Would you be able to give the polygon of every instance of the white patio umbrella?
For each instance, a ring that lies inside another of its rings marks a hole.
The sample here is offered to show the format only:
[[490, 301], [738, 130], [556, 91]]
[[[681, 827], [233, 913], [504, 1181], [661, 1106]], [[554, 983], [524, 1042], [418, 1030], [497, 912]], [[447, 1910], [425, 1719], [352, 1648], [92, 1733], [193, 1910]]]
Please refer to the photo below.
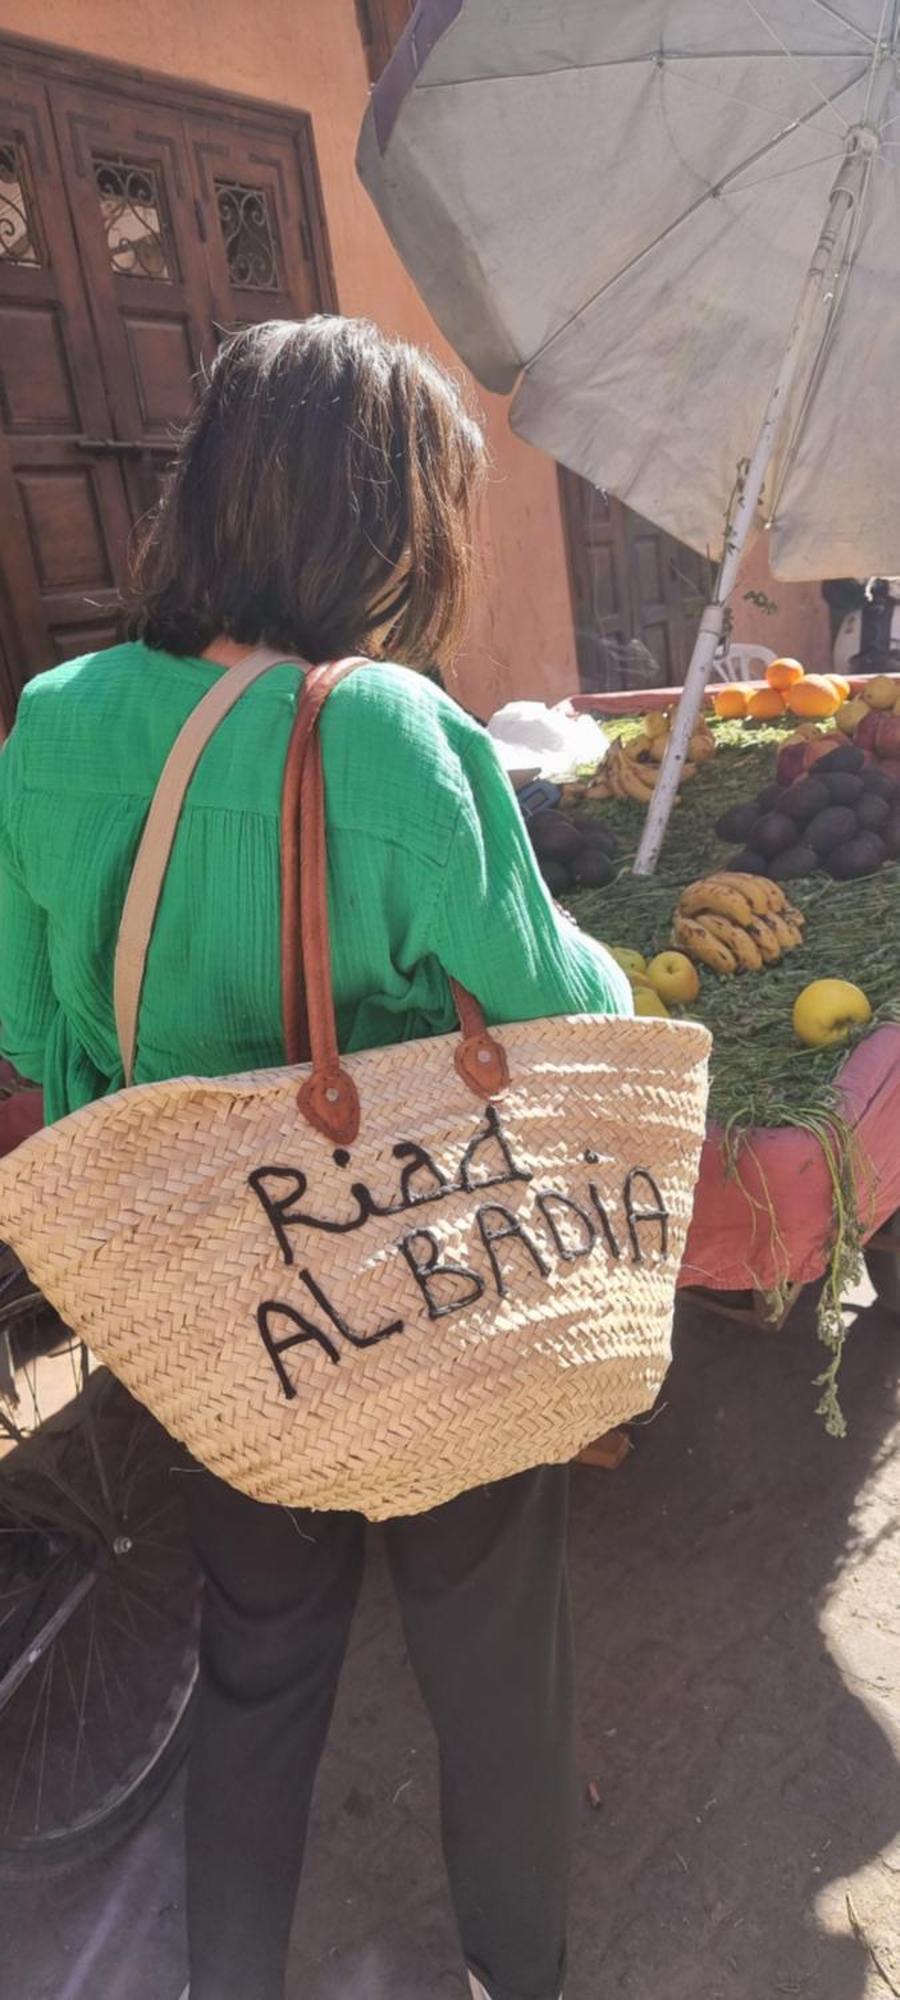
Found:
[[515, 430], [721, 565], [695, 648], [636, 865], [641, 873], [654, 867], [745, 546], [757, 523], [769, 521], [774, 574], [785, 579], [897, 573], [900, 561], [900, 0], [580, 0], [422, 0], [373, 98], [360, 139], [359, 171], [408, 269], [449, 340], [486, 387], [509, 394]]

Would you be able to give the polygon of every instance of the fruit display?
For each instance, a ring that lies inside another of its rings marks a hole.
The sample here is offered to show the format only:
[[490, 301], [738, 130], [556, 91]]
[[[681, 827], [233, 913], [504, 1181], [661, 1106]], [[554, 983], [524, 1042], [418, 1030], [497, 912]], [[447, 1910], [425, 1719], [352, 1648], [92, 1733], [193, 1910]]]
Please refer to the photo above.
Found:
[[673, 943], [692, 960], [725, 977], [744, 971], [761, 972], [764, 967], [775, 963], [803, 942], [803, 916], [789, 904], [781, 886], [761, 875], [723, 871], [690, 884], [679, 896], [673, 922]]
[[835, 716], [849, 697], [850, 685], [841, 675], [807, 674], [800, 661], [783, 656], [770, 663], [765, 672], [766, 685], [756, 690], [733, 683], [717, 691], [713, 699], [714, 710], [721, 719], [748, 718], [755, 721], [770, 722], [791, 714], [803, 719], [820, 719]]
[[835, 728], [822, 732], [814, 723], [805, 723], [784, 740], [778, 752], [775, 774], [778, 783], [783, 786], [790, 784], [794, 779], [811, 770], [820, 758], [827, 756], [835, 749], [850, 746], [852, 738]]
[[[700, 766], [671, 820], [658, 870], [646, 878], [632, 872], [645, 812], [630, 798], [611, 797], [598, 811], [619, 842], [614, 879], [596, 890], [577, 882], [563, 897], [573, 919], [614, 953], [630, 979], [636, 1008], [699, 1018], [713, 1032], [711, 1117], [732, 1130], [802, 1120], [832, 1085], [848, 1052], [847, 1043], [802, 1044], [793, 1030], [792, 1013], [800, 991], [824, 978], [863, 983], [876, 1021], [900, 1018], [900, 794], [887, 762], [865, 751], [830, 718], [796, 721], [785, 712], [769, 723], [747, 723], [741, 715], [710, 722], [717, 755]], [[897, 684], [889, 682], [867, 714], [894, 719], [886, 700]], [[659, 717], [649, 721], [645, 711], [631, 739], [662, 733]], [[694, 971], [679, 985], [679, 963], [689, 959]], [[674, 986], [662, 969], [675, 960]], [[868, 869], [878, 860], [874, 873], [847, 874], [844, 869]], [[851, 1029], [849, 1047], [867, 1027]]]
[[626, 973], [631, 981], [639, 980], [647, 971], [647, 960], [640, 952], [624, 947], [610, 947], [610, 954]]
[[[767, 786], [751, 801], [731, 808], [716, 822], [715, 833], [723, 841], [744, 843], [729, 865], [732, 870], [771, 878], [778, 883], [824, 872], [839, 880], [858, 879], [874, 873], [890, 860], [900, 857], [900, 785], [888, 772], [868, 765], [864, 753], [855, 745], [843, 741], [832, 749], [825, 738], [811, 768], [804, 769], [789, 782]], [[796, 767], [783, 762], [784, 751], [777, 766], [780, 778]]]
[[872, 1008], [866, 994], [852, 982], [839, 979], [821, 979], [807, 985], [798, 995], [793, 1006], [792, 1020], [794, 1031], [798, 1039], [808, 1047], [820, 1047], [846, 1042], [853, 1030], [866, 1026], [872, 1018]]
[[[590, 796], [629, 799], [646, 807], [653, 795], [671, 729], [672, 712], [655, 711], [643, 716], [641, 732], [613, 743], [590, 788]], [[682, 781], [692, 779], [700, 766], [715, 756], [715, 739], [707, 723], [702, 720], [696, 726], [689, 747], [689, 755], [682, 771]]]
[[699, 996], [700, 984], [695, 965], [687, 955], [673, 949], [661, 950], [649, 963], [641, 952], [625, 947], [611, 947], [611, 955], [627, 974], [631, 983], [636, 1013], [667, 1016], [670, 1006], [688, 1007]]
[[[873, 1173], [894, 1186], [896, 1148], [884, 1110], [887, 1090], [897, 1099], [900, 1010], [900, 865], [888, 860], [871, 874], [845, 874], [884, 852], [900, 795], [885, 761], [859, 748], [829, 717], [746, 722], [745, 691], [725, 688], [727, 715], [711, 724], [718, 752], [686, 788], [668, 829], [658, 869], [648, 877], [632, 872], [645, 815], [630, 799], [611, 799], [603, 814], [622, 842], [616, 880], [598, 893], [577, 889], [567, 902], [575, 922], [612, 950], [630, 978], [635, 1013], [666, 1029], [665, 1015], [694, 1017], [711, 1030], [709, 1132], [688, 1282], [769, 1296], [774, 1304], [810, 1271], [810, 1251], [830, 1256], [829, 1281], [820, 1291], [819, 1329], [832, 1357], [819, 1380], [820, 1407], [830, 1428], [842, 1427], [834, 1383], [845, 1321], [836, 1305], [858, 1273], [859, 1244], [872, 1224]], [[725, 857], [752, 835], [765, 851], [751, 849], [749, 869], [730, 867]], [[871, 714], [892, 718], [884, 695]]]
[[685, 953], [673, 949], [663, 951], [655, 955], [647, 967], [647, 979], [660, 998], [668, 1004], [688, 1006], [698, 998], [700, 987], [699, 978], [693, 961]]
[[882, 674], [868, 682], [860, 693], [842, 705], [835, 718], [837, 726], [874, 763], [900, 782], [900, 678]]
[[555, 808], [548, 808], [535, 814], [525, 822], [545, 882], [553, 895], [557, 897], [578, 887], [602, 888], [612, 882], [618, 870], [616, 836], [596, 816], [584, 811], [564, 812]]

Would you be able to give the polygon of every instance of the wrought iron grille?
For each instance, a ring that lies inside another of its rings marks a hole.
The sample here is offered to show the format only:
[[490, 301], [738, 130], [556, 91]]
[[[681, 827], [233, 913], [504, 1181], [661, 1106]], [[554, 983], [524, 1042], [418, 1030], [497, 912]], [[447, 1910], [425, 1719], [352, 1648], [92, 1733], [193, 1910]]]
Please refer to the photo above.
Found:
[[166, 216], [163, 195], [155, 168], [121, 158], [94, 158], [95, 183], [111, 266], [117, 274], [171, 282], [176, 274], [174, 251]]
[[215, 184], [219, 216], [231, 282], [236, 290], [276, 291], [282, 287], [278, 234], [269, 194], [266, 189], [235, 182], [217, 180]]
[[27, 170], [22, 148], [15, 140], [0, 141], [0, 258], [22, 266], [40, 267], [43, 261], [32, 203], [27, 184]]

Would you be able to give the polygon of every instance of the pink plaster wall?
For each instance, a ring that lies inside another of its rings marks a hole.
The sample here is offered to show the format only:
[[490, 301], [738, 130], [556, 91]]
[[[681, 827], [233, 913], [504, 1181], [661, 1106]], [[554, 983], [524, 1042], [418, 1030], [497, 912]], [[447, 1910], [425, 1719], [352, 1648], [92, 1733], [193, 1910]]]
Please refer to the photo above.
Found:
[[[778, 654], [800, 659], [809, 672], [825, 672], [831, 666], [829, 613], [817, 584], [785, 583], [773, 578], [768, 563], [767, 536], [760, 535], [745, 559], [733, 600], [733, 639], [761, 644]], [[770, 615], [744, 600], [748, 589], [763, 592], [778, 608]]]

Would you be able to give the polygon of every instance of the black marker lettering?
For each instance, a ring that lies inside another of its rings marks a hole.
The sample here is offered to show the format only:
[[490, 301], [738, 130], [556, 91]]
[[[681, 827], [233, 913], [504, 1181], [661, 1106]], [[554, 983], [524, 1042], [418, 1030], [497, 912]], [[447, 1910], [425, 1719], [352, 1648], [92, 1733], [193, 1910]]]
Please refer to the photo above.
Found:
[[[357, 1202], [357, 1214], [348, 1220], [333, 1220], [311, 1214], [294, 1205], [306, 1194], [308, 1185], [306, 1176], [298, 1170], [268, 1165], [252, 1171], [247, 1178], [269, 1218], [279, 1242], [286, 1264], [293, 1264], [294, 1258], [287, 1232], [287, 1227], [304, 1227], [339, 1235], [353, 1233], [365, 1224], [376, 1211], [368, 1190], [363, 1183], [353, 1183], [350, 1192]], [[266, 1180], [289, 1180], [292, 1184], [289, 1192], [281, 1198], [273, 1199], [266, 1188]]]
[[[658, 1185], [650, 1170], [642, 1168], [632, 1168], [627, 1175], [624, 1191], [624, 1201], [626, 1217], [634, 1262], [639, 1264], [644, 1260], [636, 1225], [641, 1222], [658, 1222], [661, 1231], [660, 1254], [664, 1258], [668, 1252], [668, 1229], [669, 1213]], [[645, 1182], [654, 1198], [655, 1207], [636, 1207], [634, 1203], [634, 1186], [637, 1181]]]
[[592, 1205], [599, 1218], [610, 1255], [616, 1261], [620, 1260], [622, 1254], [621, 1247], [614, 1233], [606, 1206], [596, 1185], [591, 1181], [588, 1191]]
[[[423, 1228], [411, 1232], [401, 1240], [399, 1247], [420, 1290], [427, 1306], [430, 1319], [434, 1321], [471, 1306], [483, 1296], [485, 1288], [484, 1280], [475, 1272], [458, 1264], [440, 1260], [440, 1243], [430, 1230]], [[466, 1292], [442, 1303], [436, 1301], [432, 1287], [435, 1281], [444, 1278], [460, 1279], [468, 1286]], [[424, 1244], [426, 1251], [424, 1260], [417, 1247]]]
[[[471, 1192], [484, 1188], [518, 1181], [529, 1182], [533, 1175], [515, 1164], [509, 1144], [502, 1129], [497, 1111], [493, 1104], [488, 1104], [481, 1126], [467, 1146], [460, 1162], [458, 1186], [460, 1191]], [[504, 1171], [473, 1175], [473, 1168], [478, 1161], [482, 1149], [495, 1145], [503, 1161]]]
[[355, 1334], [314, 1278], [307, 1268], [298, 1273], [299, 1278], [307, 1287], [316, 1302], [328, 1316], [337, 1330], [348, 1343], [359, 1349], [370, 1347], [403, 1331], [404, 1323], [402, 1319], [397, 1319], [370, 1334], [362, 1335]]
[[[257, 1320], [261, 1337], [278, 1376], [285, 1398], [291, 1401], [298, 1394], [286, 1371], [280, 1355], [296, 1346], [311, 1343], [317, 1344], [336, 1366], [340, 1360], [339, 1352], [327, 1335], [286, 1302], [271, 1300], [262, 1303], [257, 1310]], [[300, 1330], [277, 1339], [272, 1334], [270, 1322], [274, 1315], [278, 1315]]]
[[[590, 1253], [597, 1243], [597, 1232], [592, 1218], [570, 1198], [555, 1190], [546, 1190], [537, 1194], [536, 1201], [546, 1223], [558, 1254], [566, 1262], [573, 1262]], [[553, 1211], [555, 1207], [564, 1212], [564, 1216], [573, 1216], [580, 1226], [580, 1240], [575, 1242], [565, 1236]]]
[[[498, 1295], [504, 1298], [508, 1295], [500, 1264], [493, 1246], [497, 1243], [513, 1240], [521, 1242], [541, 1275], [546, 1278], [550, 1270], [538, 1246], [514, 1212], [500, 1204], [485, 1204], [476, 1210], [476, 1220], [484, 1246], [490, 1260]], [[492, 1217], [499, 1218], [499, 1226], [494, 1227], [490, 1221]]]
[[[294, 1169], [272, 1166], [253, 1170], [248, 1177], [249, 1183], [261, 1204], [276, 1235], [285, 1265], [292, 1266], [294, 1259], [286, 1225], [295, 1223], [299, 1219], [296, 1213], [291, 1213], [291, 1204], [305, 1195], [307, 1184], [306, 1176]], [[277, 1200], [270, 1194], [266, 1185], [267, 1180], [291, 1182], [289, 1192]]]
[[[442, 1199], [448, 1194], [458, 1191], [455, 1183], [449, 1183], [428, 1152], [420, 1146], [412, 1142], [401, 1142], [393, 1147], [393, 1157], [399, 1161], [407, 1161], [400, 1176], [401, 1202], [395, 1212], [401, 1212], [421, 1204]], [[421, 1173], [430, 1177], [432, 1185], [417, 1193], [413, 1187], [413, 1178]]]

